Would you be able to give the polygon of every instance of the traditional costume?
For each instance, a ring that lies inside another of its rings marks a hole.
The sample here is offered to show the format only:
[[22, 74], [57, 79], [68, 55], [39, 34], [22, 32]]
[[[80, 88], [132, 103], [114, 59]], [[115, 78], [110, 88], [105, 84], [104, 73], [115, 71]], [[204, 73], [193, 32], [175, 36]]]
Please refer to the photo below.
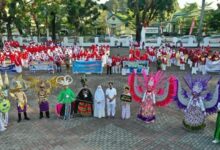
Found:
[[57, 98], [58, 102], [58, 104], [56, 104], [56, 113], [59, 117], [63, 117], [64, 120], [68, 120], [73, 112], [73, 102], [75, 101], [76, 97], [74, 92], [67, 86], [71, 84], [73, 80], [71, 76], [67, 75], [65, 76], [59, 76], [56, 81], [58, 81], [56, 82], [64, 87], [64, 88], [59, 94]]
[[89, 88], [88, 89], [86, 82], [87, 80], [84, 76], [82, 79], [81, 77], [81, 82], [83, 87], [80, 91], [77, 96], [76, 107], [75, 112], [82, 116], [92, 116], [93, 114], [93, 96]]
[[220, 100], [219, 95], [220, 89], [218, 83], [213, 94], [213, 96], [211, 96], [212, 94], [211, 93], [203, 94], [204, 91], [207, 90], [207, 85], [211, 78], [210, 76], [194, 76], [188, 75], [184, 77], [184, 80], [186, 84], [191, 92], [192, 93], [189, 93], [184, 89], [181, 86], [179, 81], [178, 83], [177, 100], [178, 106], [179, 108], [184, 110], [184, 115], [183, 124], [186, 129], [191, 130], [198, 130], [202, 129], [206, 126], [205, 123], [205, 119], [206, 115], [208, 115], [217, 111], [217, 105]]
[[105, 95], [103, 90], [101, 86], [102, 85], [99, 85], [96, 90], [95, 92], [94, 99], [94, 117], [100, 118], [105, 117]]
[[11, 84], [15, 84], [15, 88], [11, 89], [11, 94], [10, 92], [11, 97], [15, 99], [17, 102], [18, 119], [17, 122], [19, 123], [21, 120], [21, 113], [25, 114], [24, 115], [24, 119], [26, 120], [30, 120], [27, 115], [27, 97], [24, 91], [27, 88], [26, 83], [18, 80], [15, 80], [15, 82]]
[[0, 132], [3, 131], [5, 131], [8, 124], [8, 118], [9, 120], [8, 112], [10, 109], [10, 101], [8, 99], [8, 90], [9, 82], [7, 74], [5, 72], [5, 83], [3, 83], [1, 76], [0, 74], [0, 89], [1, 87], [0, 92]]
[[220, 141], [220, 104], [219, 102], [217, 106], [218, 108], [217, 116], [216, 123], [216, 127], [214, 135], [214, 140], [211, 142], [215, 143], [219, 143]]
[[129, 76], [128, 81], [129, 85], [131, 89], [130, 89], [132, 96], [132, 97], [136, 102], [140, 103], [140, 110], [138, 115], [137, 116], [138, 118], [146, 123], [154, 122], [156, 118], [155, 105], [158, 106], [165, 106], [169, 104], [174, 99], [176, 92], [177, 88], [176, 87], [176, 79], [174, 76], [170, 76], [168, 79], [163, 72], [159, 71], [155, 74], [151, 73], [151, 74], [147, 76], [144, 72], [143, 74], [143, 78], [138, 77], [137, 73], [133, 73]]
[[129, 91], [130, 89], [127, 85], [124, 90], [124, 94], [123, 92], [120, 97], [122, 107], [122, 111], [121, 118], [124, 119], [129, 119], [131, 115], [130, 107], [131, 101], [132, 103], [132, 98], [130, 93]]

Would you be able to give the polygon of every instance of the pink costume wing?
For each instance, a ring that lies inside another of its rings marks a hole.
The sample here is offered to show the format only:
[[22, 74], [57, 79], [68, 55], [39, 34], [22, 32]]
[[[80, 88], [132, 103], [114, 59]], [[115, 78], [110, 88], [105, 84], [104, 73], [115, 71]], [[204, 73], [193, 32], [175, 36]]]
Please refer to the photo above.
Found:
[[177, 81], [175, 76], [170, 76], [169, 80], [164, 84], [166, 84], [163, 95], [160, 95], [156, 94], [156, 105], [162, 107], [167, 105], [172, 102], [176, 95], [177, 91]]
[[128, 84], [130, 87], [130, 92], [132, 96], [132, 97], [135, 101], [140, 103], [141, 101], [145, 90], [143, 86], [138, 85], [138, 77], [136, 73], [132, 73], [131, 75], [130, 73], [128, 80]]

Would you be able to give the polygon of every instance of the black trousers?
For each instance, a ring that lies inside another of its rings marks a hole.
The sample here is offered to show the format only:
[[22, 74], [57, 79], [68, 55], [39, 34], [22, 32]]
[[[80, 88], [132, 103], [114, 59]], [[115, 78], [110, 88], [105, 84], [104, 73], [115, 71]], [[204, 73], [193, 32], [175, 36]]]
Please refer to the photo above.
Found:
[[112, 66], [107, 66], [107, 75], [110, 74], [112, 74]]

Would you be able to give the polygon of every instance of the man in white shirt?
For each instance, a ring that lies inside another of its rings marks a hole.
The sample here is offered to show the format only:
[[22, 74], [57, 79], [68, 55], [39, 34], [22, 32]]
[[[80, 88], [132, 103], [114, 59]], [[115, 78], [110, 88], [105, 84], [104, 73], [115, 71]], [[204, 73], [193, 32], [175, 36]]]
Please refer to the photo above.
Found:
[[107, 116], [110, 117], [114, 118], [115, 115], [116, 101], [117, 92], [115, 88], [113, 88], [113, 82], [109, 82], [109, 88], [106, 89], [106, 93], [107, 107]]
[[112, 58], [109, 56], [107, 60], [107, 75], [110, 74], [112, 74]]

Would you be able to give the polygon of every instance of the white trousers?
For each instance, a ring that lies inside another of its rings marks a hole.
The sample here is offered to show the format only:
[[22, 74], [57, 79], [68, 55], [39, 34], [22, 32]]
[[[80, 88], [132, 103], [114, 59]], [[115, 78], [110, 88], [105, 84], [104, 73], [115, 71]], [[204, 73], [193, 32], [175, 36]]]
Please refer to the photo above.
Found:
[[115, 116], [115, 112], [116, 104], [114, 103], [107, 102], [107, 115], [110, 116]]
[[8, 113], [3, 113], [5, 114], [1, 113], [0, 114], [0, 131], [4, 131], [6, 128], [4, 127], [8, 125]]
[[180, 70], [185, 70], [185, 64], [180, 64]]
[[122, 104], [122, 113], [121, 116], [122, 114], [122, 119], [129, 119], [131, 114], [130, 111], [130, 104], [126, 103], [127, 104]]

